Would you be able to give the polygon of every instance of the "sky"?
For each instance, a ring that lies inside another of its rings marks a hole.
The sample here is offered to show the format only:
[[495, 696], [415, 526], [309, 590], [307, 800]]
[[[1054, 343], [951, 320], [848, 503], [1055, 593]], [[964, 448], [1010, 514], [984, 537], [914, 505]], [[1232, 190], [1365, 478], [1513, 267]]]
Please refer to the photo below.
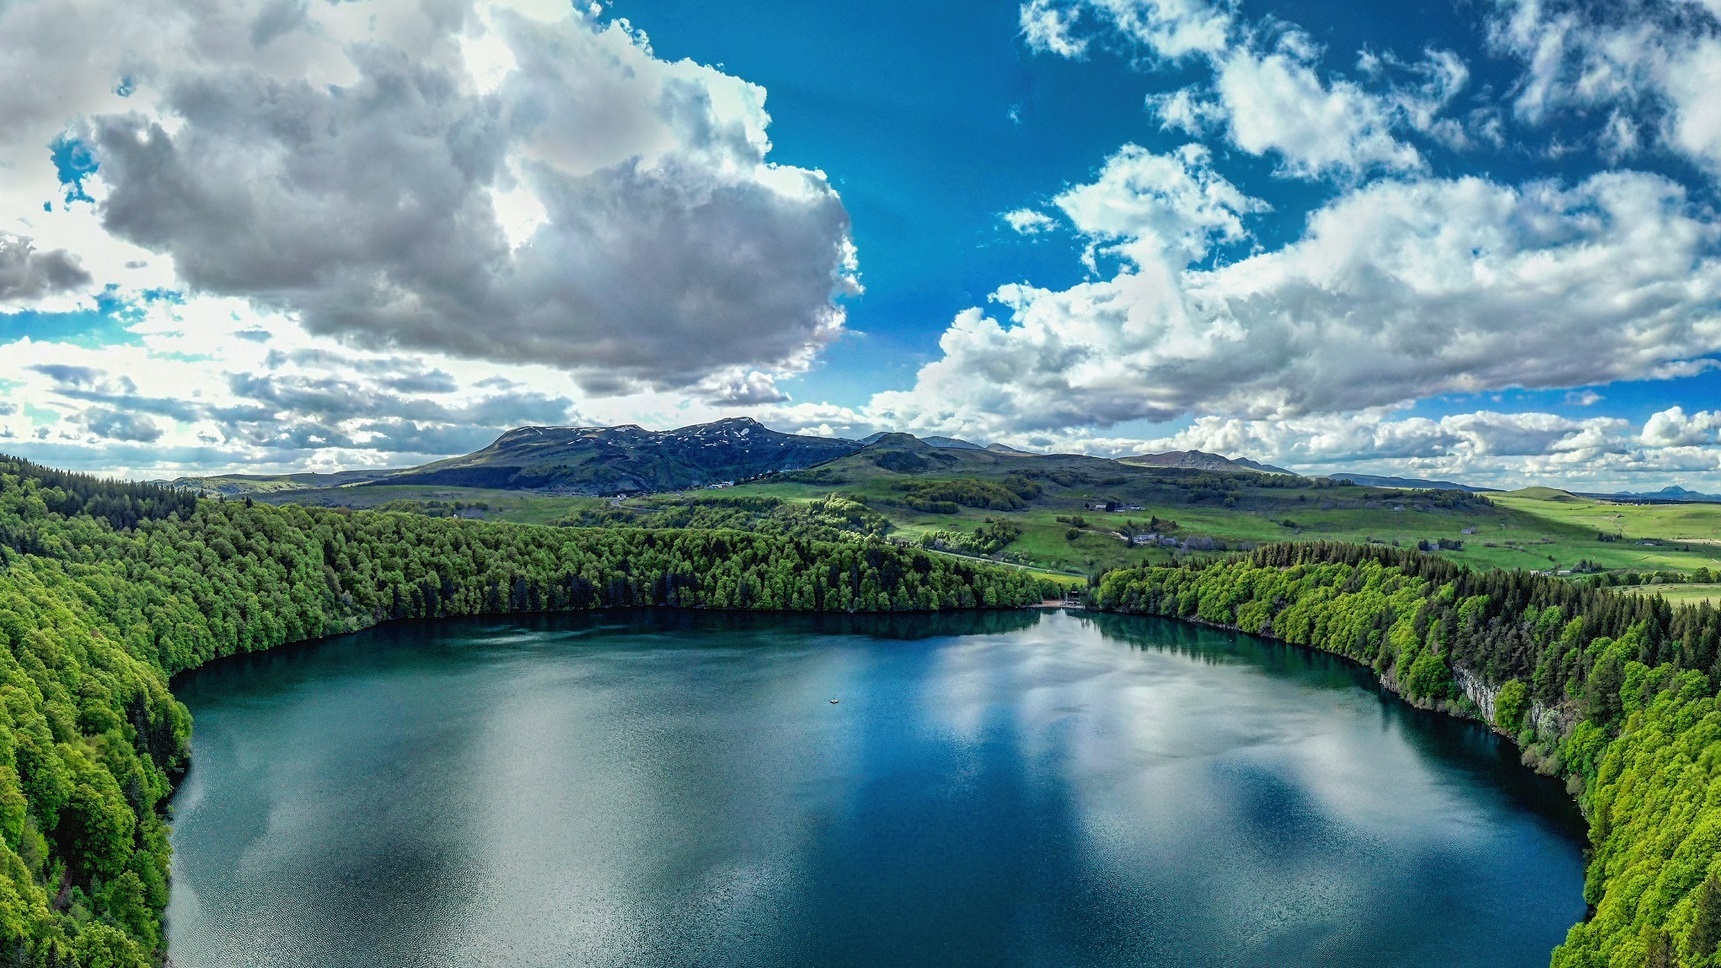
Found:
[[1489, 485], [1721, 490], [1721, 99], [1721, 0], [1435, 0], [1373, 5], [1205, 0], [735, 0], [724, 5], [671, 0], [0, 0], [0, 451], [66, 467], [139, 477], [404, 466], [481, 447], [512, 426], [636, 424], [661, 429], [743, 414], [780, 430], [849, 437], [890, 429], [1109, 456], [1192, 447], [1315, 473], [1399, 474]]

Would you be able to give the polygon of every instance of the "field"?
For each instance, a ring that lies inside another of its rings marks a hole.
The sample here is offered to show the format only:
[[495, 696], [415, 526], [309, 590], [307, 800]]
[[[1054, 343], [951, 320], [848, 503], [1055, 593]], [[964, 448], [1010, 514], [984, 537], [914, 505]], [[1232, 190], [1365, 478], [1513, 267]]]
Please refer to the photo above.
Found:
[[[671, 508], [765, 498], [801, 503], [837, 495], [863, 503], [889, 521], [893, 539], [917, 543], [928, 536], [959, 539], [1001, 521], [1021, 531], [994, 558], [1049, 573], [1084, 576], [1113, 567], [1220, 553], [1269, 542], [1326, 540], [1414, 547], [1426, 544], [1455, 560], [1478, 567], [1560, 572], [1590, 570], [1690, 573], [1699, 568], [1721, 569], [1721, 505], [1641, 505], [1606, 502], [1541, 487], [1479, 497], [1453, 491], [1433, 492], [1336, 485], [1327, 481], [1264, 475], [1142, 468], [1086, 457], [1017, 458], [984, 453], [939, 451], [911, 446], [863, 451], [815, 469], [726, 488], [615, 499], [445, 486], [367, 485], [256, 494], [260, 500], [384, 508], [535, 524], [566, 523], [596, 514], [649, 523], [650, 516]], [[920, 500], [926, 487], [966, 485], [1011, 502], [987, 507]], [[1150, 548], [1129, 544], [1125, 536], [1159, 535]], [[1683, 586], [1656, 586], [1666, 594], [1687, 594]], [[1013, 498], [999, 487], [1014, 486], [1028, 496]]]
[[275, 504], [290, 503], [321, 506], [407, 510], [434, 515], [535, 524], [551, 524], [578, 510], [610, 504], [607, 499], [549, 494], [527, 491], [418, 485], [367, 485], [320, 489], [255, 490], [248, 495], [257, 500]]
[[1674, 605], [1693, 605], [1707, 602], [1721, 606], [1721, 584], [1703, 583], [1701, 584], [1673, 584], [1647, 585], [1623, 588], [1626, 591], [1641, 594], [1659, 595]]

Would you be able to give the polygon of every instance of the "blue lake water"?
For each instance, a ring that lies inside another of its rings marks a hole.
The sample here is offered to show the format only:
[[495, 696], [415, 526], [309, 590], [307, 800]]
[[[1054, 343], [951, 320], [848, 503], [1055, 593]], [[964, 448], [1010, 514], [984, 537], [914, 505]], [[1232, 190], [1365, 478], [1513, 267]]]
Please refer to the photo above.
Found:
[[175, 799], [169, 957], [178, 968], [305, 966], [1265, 966], [1539, 966], [1582, 914], [1582, 824], [1558, 785], [1520, 767], [1515, 752], [1482, 729], [1416, 711], [1377, 690], [1366, 673], [1329, 656], [1223, 632], [1151, 619], [1028, 611], [966, 616], [810, 617], [655, 612], [405, 625], [213, 664], [174, 683], [196, 718], [193, 769]]

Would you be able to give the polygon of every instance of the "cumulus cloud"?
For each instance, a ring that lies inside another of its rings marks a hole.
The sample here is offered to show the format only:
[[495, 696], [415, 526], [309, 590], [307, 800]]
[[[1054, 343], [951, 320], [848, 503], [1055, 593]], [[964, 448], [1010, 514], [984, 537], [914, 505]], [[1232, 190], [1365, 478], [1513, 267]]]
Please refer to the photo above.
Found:
[[1427, 417], [1383, 407], [1349, 413], [1260, 420], [1212, 416], [1199, 417], [1172, 434], [1144, 441], [1098, 437], [1079, 432], [1058, 436], [1012, 435], [1006, 442], [1115, 456], [1154, 451], [1193, 449], [1266, 461], [1313, 475], [1359, 473], [1454, 479], [1473, 484], [1516, 487], [1529, 483], [1546, 483], [1591, 489], [1660, 487], [1672, 475], [1706, 486], [1721, 484], [1721, 444], [1715, 437], [1721, 414], [1685, 415], [1677, 409], [1652, 416], [1641, 428], [1620, 417], [1570, 418], [1553, 413], [1481, 411]]
[[1234, 25], [1232, 14], [1205, 0], [1028, 0], [1020, 9], [1024, 36], [1030, 48], [1063, 56], [1079, 56], [1086, 51], [1089, 40], [1074, 33], [1084, 17], [1110, 28], [1140, 51], [1157, 60], [1173, 61], [1193, 55], [1217, 53], [1226, 47]]
[[1642, 114], [1655, 141], [1707, 170], [1711, 175], [1721, 177], [1721, 106], [1712, 95], [1721, 80], [1721, 13], [1714, 4], [1677, 0], [1635, 0], [1631, 3], [1609, 4], [1572, 0], [1506, 0], [1493, 21], [1489, 35], [1496, 49], [1518, 58], [1524, 66], [1513, 105], [1518, 116], [1538, 123], [1565, 109], [1608, 111], [1608, 121], [1601, 135], [1603, 149], [1618, 157], [1635, 151], [1644, 133], [1633, 116]]
[[[958, 315], [941, 340], [942, 358], [920, 369], [914, 389], [877, 395], [872, 410], [906, 426], [986, 435], [1215, 414], [1258, 419], [1351, 412], [1442, 394], [1514, 387], [1580, 387], [1654, 376], [1721, 349], [1721, 319], [1711, 295], [1721, 289], [1717, 231], [1675, 182], [1645, 173], [1603, 173], [1570, 187], [1548, 182], [1513, 188], [1474, 178], [1382, 181], [1346, 193], [1313, 214], [1302, 238], [1282, 248], [1210, 268], [1197, 264], [1209, 239], [1237, 237], [1251, 202], [1206, 166], [1200, 151], [1167, 156], [1125, 147], [1092, 184], [1070, 190], [1068, 199], [1107, 198], [1105, 205], [1061, 204], [1082, 231], [1110, 240], [1123, 265], [1115, 274], [1060, 291], [1012, 284], [992, 296], [1009, 314], [1003, 322], [976, 308]], [[1121, 172], [1152, 172], [1140, 179], [1118, 177]]]
[[0, 231], [0, 306], [33, 302], [45, 296], [86, 286], [92, 281], [89, 273], [82, 268], [77, 258], [63, 250], [38, 252], [30, 239]]
[[1645, 424], [1641, 434], [1641, 439], [1645, 445], [1659, 447], [1688, 447], [1713, 445], [1718, 442], [1717, 431], [1721, 429], [1721, 412], [1705, 411], [1687, 414], [1682, 407], [1676, 406], [1653, 414]]
[[1289, 172], [1309, 178], [1334, 171], [1380, 169], [1412, 171], [1424, 166], [1420, 152], [1394, 135], [1393, 128], [1398, 122], [1398, 105], [1390, 98], [1369, 91], [1352, 81], [1323, 79], [1299, 44], [1264, 54], [1243, 50], [1228, 56], [1218, 66], [1215, 87], [1220, 108], [1208, 112], [1224, 119], [1229, 140], [1252, 155], [1279, 154]]
[[1004, 213], [1001, 218], [1015, 232], [1025, 235], [1032, 235], [1049, 231], [1056, 226], [1055, 220], [1041, 212], [1031, 209], [1023, 208]]
[[708, 380], [700, 389], [706, 402], [718, 406], [752, 406], [788, 402], [789, 396], [778, 388], [772, 375], [757, 371], [723, 374]]
[[1086, 53], [1087, 41], [1074, 36], [1072, 31], [1078, 11], [1050, 0], [1031, 0], [1020, 7], [1019, 16], [1023, 39], [1030, 49], [1069, 58], [1079, 58]]
[[1452, 468], [1472, 467], [1480, 459], [1562, 457], [1569, 461], [1591, 461], [1630, 450], [1630, 424], [1622, 419], [1605, 417], [1576, 420], [1549, 413], [1477, 411], [1437, 417], [1401, 417], [1381, 409], [1353, 413], [1275, 420], [1250, 420], [1209, 416], [1195, 420], [1188, 428], [1160, 443], [1231, 453], [1261, 453], [1273, 459], [1311, 468], [1367, 461], [1444, 460]]
[[1365, 54], [1363, 65], [1371, 83], [1334, 76], [1321, 66], [1323, 51], [1306, 32], [1273, 19], [1254, 25], [1240, 21], [1228, 10], [1201, 0], [1031, 0], [1022, 7], [1025, 39], [1033, 50], [1063, 56], [1080, 56], [1089, 40], [1075, 30], [1086, 19], [1104, 36], [1121, 38], [1130, 50], [1146, 54], [1150, 66], [1192, 58], [1203, 60], [1212, 71], [1211, 81], [1149, 96], [1146, 103], [1166, 127], [1198, 135], [1217, 129], [1236, 147], [1252, 155], [1279, 157], [1284, 172], [1299, 177], [1353, 176], [1370, 171], [1419, 171], [1427, 165], [1420, 151], [1401, 135], [1410, 130], [1450, 145], [1462, 145], [1470, 139], [1462, 122], [1443, 114], [1468, 79], [1468, 66], [1452, 51], [1430, 50], [1420, 63], [1403, 64], [1390, 57]]
[[[843, 329], [842, 294], [858, 291], [847, 213], [823, 173], [771, 163], [763, 89], [708, 67], [656, 58], [642, 33], [565, 4], [520, 0], [305, 5], [261, 2], [22, 0], [0, 7], [0, 32], [15, 55], [0, 63], [0, 109], [9, 119], [0, 154], [21, 179], [42, 179], [41, 144], [69, 138], [95, 165], [78, 183], [107, 238], [82, 236], [87, 250], [115, 244], [165, 255], [177, 284], [293, 315], [309, 330], [377, 351], [394, 347], [504, 362], [551, 364], [574, 374], [589, 393], [692, 387], [734, 370], [798, 372]], [[0, 298], [13, 288], [10, 250], [0, 246]]]
[[551, 366], [506, 366], [448, 356], [363, 350], [311, 333], [286, 315], [256, 316], [239, 299], [193, 296], [181, 302], [159, 301], [128, 308], [130, 341], [102, 347], [22, 338], [0, 349], [0, 386], [6, 387], [7, 407], [0, 411], [0, 433], [12, 451], [82, 467], [166, 474], [186, 469], [398, 466], [480, 448], [508, 429], [524, 424], [584, 423], [572, 375]]
[[158, 440], [164, 432], [149, 416], [136, 413], [124, 413], [104, 407], [90, 407], [82, 413], [82, 421], [94, 436], [109, 440], [148, 443]]
[[1246, 237], [1243, 221], [1245, 215], [1269, 210], [1266, 204], [1245, 194], [1212, 169], [1207, 149], [1193, 143], [1164, 156], [1134, 145], [1126, 145], [1107, 159], [1094, 182], [1071, 187], [1053, 200], [1081, 233], [1099, 242], [1115, 243], [1139, 265], [1154, 257], [1148, 253], [1129, 251], [1143, 246], [1162, 249], [1191, 261], [1205, 257], [1213, 241], [1234, 242]]

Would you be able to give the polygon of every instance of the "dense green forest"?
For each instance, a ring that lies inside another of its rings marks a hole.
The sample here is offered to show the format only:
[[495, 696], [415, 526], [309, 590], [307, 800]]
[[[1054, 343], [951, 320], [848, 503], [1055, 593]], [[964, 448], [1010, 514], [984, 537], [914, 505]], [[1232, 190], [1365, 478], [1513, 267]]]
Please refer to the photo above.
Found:
[[[191, 722], [167, 689], [170, 676], [217, 657], [360, 628], [390, 619], [651, 605], [847, 612], [1018, 606], [1038, 601], [1050, 591], [1025, 572], [953, 559], [846, 532], [874, 524], [858, 506], [837, 503], [782, 515], [840, 540], [819, 540], [799, 534], [690, 529], [560, 528], [453, 520], [413, 514], [282, 507], [202, 500], [165, 488], [110, 483], [0, 458], [0, 965], [129, 968], [161, 963], [169, 850], [163, 803], [187, 761]], [[774, 507], [729, 509], [736, 515], [771, 518]]]
[[1522, 572], [1477, 572], [1419, 553], [1353, 545], [1302, 544], [1265, 546], [1250, 557], [1201, 567], [1126, 569], [1102, 577], [1095, 598], [1105, 608], [1195, 619], [1336, 653], [1373, 667], [1387, 686], [1422, 704], [1486, 720], [1524, 746], [1527, 760], [1566, 777], [1589, 819], [1594, 850], [1586, 880], [1586, 900], [1594, 911], [1553, 954], [1554, 968], [1713, 968], [1721, 965], [1721, 713], [1716, 694], [1721, 684], [1721, 612], [1708, 605], [1674, 609], [1659, 598], [1617, 594], [1605, 589]]
[[659, 504], [610, 505], [600, 508], [586, 508], [552, 522], [565, 527], [622, 527], [724, 529], [835, 540], [853, 536], [883, 536], [893, 529], [889, 521], [863, 503], [837, 495], [830, 495], [814, 500], [793, 502], [773, 497], [745, 496], [706, 497], [696, 502], [670, 501]]

